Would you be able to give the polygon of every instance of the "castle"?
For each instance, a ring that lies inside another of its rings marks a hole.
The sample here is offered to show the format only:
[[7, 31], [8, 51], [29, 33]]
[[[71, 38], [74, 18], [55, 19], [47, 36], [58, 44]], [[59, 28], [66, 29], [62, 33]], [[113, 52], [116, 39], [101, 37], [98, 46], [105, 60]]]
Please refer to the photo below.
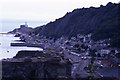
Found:
[[28, 27], [27, 22], [25, 22], [25, 25], [20, 25], [20, 28], [24, 27]]

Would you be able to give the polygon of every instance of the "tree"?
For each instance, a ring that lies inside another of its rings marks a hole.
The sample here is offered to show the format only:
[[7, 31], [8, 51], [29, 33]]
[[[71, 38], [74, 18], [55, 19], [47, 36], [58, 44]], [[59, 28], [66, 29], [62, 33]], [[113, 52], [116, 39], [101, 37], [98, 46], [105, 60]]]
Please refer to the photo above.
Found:
[[92, 57], [96, 57], [95, 51], [96, 52], [98, 51], [95, 49], [91, 50], [93, 49], [90, 49], [90, 54]]
[[75, 44], [74, 46], [75, 48], [79, 48], [79, 44]]
[[101, 57], [100, 52], [99, 54], [98, 52], [97, 57]]
[[66, 45], [70, 45], [70, 42], [66, 42]]
[[115, 56], [120, 59], [120, 53], [117, 53]]
[[83, 44], [82, 43], [81, 48], [82, 48], [86, 50], [88, 49], [88, 46], [86, 46]]

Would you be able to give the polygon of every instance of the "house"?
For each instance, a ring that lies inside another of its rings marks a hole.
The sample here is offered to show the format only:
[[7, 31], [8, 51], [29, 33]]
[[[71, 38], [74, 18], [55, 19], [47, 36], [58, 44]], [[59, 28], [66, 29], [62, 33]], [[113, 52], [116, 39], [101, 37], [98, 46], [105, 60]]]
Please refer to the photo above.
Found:
[[83, 38], [84, 36], [85, 35], [78, 34], [77, 37], [79, 39]]
[[103, 49], [98, 52], [101, 53], [101, 55], [107, 54], [111, 52], [110, 51], [109, 49]]
[[[115, 80], [120, 80], [119, 77], [120, 79], [120, 73], [119, 75], [120, 68], [112, 67], [106, 67], [102, 68], [96, 69], [98, 70], [96, 71], [104, 77], [109, 77], [114, 78], [112, 77], [116, 78], [118, 79], [112, 79]], [[109, 80], [108, 78], [107, 80]]]
[[119, 60], [118, 62], [119, 59], [112, 54], [110, 53], [102, 60], [102, 64], [107, 67], [109, 66], [113, 67], [118, 66]]

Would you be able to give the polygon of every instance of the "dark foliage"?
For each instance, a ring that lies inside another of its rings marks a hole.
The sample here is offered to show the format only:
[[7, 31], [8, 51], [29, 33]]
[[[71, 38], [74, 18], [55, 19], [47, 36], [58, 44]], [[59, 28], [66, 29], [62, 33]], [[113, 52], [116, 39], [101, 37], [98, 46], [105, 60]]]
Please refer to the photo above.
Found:
[[80, 34], [84, 34], [93, 33], [92, 38], [94, 40], [100, 40], [109, 38], [113, 39], [111, 41], [111, 45], [114, 47], [119, 47], [120, 49], [120, 35], [119, 37], [120, 30], [119, 25], [120, 17], [120, 13], [119, 15], [120, 7], [119, 9], [120, 4], [114, 4], [110, 2], [106, 6], [102, 6], [102, 5], [98, 8], [91, 7], [89, 8], [76, 9], [71, 12], [67, 13], [66, 15], [61, 18], [57, 19], [53, 22], [51, 22], [44, 26], [45, 27], [41, 30], [37, 29], [36, 31], [35, 29], [35, 32], [40, 34], [41, 35], [54, 37], [58, 38], [64, 35], [65, 36], [66, 36], [70, 37], [75, 36], [80, 33]]
[[115, 56], [118, 58], [120, 58], [120, 53], [117, 53]]
[[72, 47], [79, 48], [79, 44], [76, 44]]

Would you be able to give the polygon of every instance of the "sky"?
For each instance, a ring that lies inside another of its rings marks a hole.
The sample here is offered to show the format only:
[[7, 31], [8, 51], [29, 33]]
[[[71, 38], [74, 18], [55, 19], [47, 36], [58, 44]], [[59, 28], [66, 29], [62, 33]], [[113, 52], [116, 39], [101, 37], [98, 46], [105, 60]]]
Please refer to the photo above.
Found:
[[63, 16], [68, 12], [70, 12], [75, 9], [78, 8], [86, 7], [85, 8], [92, 6], [95, 7], [99, 7], [102, 3], [102, 5], [106, 5], [109, 2], [117, 3], [120, 1], [118, 0], [0, 0], [0, 20], [23, 20], [28, 21], [26, 20], [39, 21], [46, 21], [46, 22], [50, 21], [54, 21], [54, 20], [59, 18]]
[[54, 21], [59, 18], [64, 16], [67, 12], [72, 12], [74, 9], [79, 8], [88, 8], [92, 6], [95, 7], [99, 7], [101, 4], [105, 6], [108, 2], [119, 3], [119, 0], [0, 0], [0, 33], [3, 32], [8, 32], [16, 28], [19, 28], [21, 24], [22, 25], [25, 23], [23, 22], [27, 22], [29, 27], [31, 27], [35, 28], [35, 27], [44, 25], [50, 22], [50, 21]]

